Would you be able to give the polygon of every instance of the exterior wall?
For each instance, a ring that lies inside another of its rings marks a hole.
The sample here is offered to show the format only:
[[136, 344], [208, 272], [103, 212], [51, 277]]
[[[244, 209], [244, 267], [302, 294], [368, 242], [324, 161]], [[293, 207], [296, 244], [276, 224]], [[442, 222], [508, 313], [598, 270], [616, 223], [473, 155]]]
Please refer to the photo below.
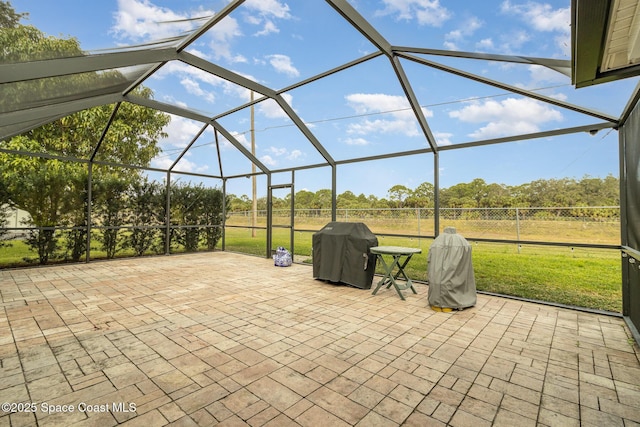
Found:
[[23, 210], [17, 209], [8, 209], [8, 218], [3, 226], [7, 228], [17, 228], [21, 229], [29, 226], [24, 224], [26, 219], [27, 221], [29, 217], [29, 213]]
[[621, 199], [621, 239], [623, 250], [622, 264], [623, 292], [623, 313], [635, 335], [636, 341], [640, 340], [637, 333], [640, 328], [640, 195], [640, 107], [637, 103], [628, 119], [620, 129], [621, 176], [620, 181], [621, 189], [620, 193]]

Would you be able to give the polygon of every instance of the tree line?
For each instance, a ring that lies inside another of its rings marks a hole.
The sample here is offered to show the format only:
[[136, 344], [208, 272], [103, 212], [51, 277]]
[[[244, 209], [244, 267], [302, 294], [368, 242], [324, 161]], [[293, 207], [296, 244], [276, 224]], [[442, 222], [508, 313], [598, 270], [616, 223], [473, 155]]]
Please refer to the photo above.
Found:
[[[440, 208], [478, 208], [557, 207], [567, 208], [597, 206], [618, 206], [620, 202], [619, 193], [619, 179], [610, 175], [604, 178], [586, 176], [579, 180], [572, 178], [550, 179], [542, 179], [515, 186], [486, 182], [480, 178], [475, 179], [468, 183], [460, 183], [447, 188], [441, 188], [439, 192]], [[387, 191], [387, 197], [379, 198], [374, 195], [356, 195], [350, 191], [346, 191], [336, 196], [338, 209], [363, 209], [376, 208], [380, 209], [401, 208], [433, 208], [435, 193], [433, 184], [425, 182], [413, 189], [400, 185], [394, 185]], [[315, 192], [304, 190], [297, 191], [294, 198], [296, 209], [331, 209], [331, 190], [322, 189]], [[230, 195], [230, 211], [251, 211], [251, 200], [245, 195], [239, 197]], [[273, 198], [274, 209], [288, 209], [290, 205], [290, 194], [283, 198]], [[258, 210], [266, 210], [266, 197], [258, 199]]]

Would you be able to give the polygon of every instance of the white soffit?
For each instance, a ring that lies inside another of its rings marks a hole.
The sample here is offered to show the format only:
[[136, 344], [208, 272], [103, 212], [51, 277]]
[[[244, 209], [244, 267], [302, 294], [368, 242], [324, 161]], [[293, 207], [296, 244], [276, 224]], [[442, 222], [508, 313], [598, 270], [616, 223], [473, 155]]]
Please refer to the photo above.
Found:
[[639, 0], [614, 0], [612, 8], [605, 42], [605, 46], [601, 63], [600, 72], [605, 72], [626, 67], [630, 65], [640, 64], [640, 17]]

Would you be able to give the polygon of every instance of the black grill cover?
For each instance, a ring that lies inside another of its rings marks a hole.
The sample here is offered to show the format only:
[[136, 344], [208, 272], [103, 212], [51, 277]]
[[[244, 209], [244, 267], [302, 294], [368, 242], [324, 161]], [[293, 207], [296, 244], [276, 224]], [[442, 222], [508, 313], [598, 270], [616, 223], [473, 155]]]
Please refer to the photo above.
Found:
[[371, 288], [376, 262], [376, 255], [369, 252], [369, 248], [379, 245], [377, 238], [365, 224], [349, 222], [330, 222], [312, 236], [313, 254], [313, 278], [334, 282], [338, 282], [364, 289]]

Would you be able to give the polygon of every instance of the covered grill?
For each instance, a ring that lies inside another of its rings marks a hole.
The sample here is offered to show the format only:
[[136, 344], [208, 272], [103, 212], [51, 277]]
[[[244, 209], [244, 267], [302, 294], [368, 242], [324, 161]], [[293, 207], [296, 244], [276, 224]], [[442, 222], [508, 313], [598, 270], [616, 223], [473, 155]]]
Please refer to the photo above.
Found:
[[429, 304], [435, 309], [462, 309], [475, 305], [477, 301], [475, 280], [472, 263], [472, 248], [465, 238], [456, 233], [456, 229], [452, 227], [446, 227], [444, 232], [435, 239], [428, 252], [428, 266], [427, 270], [429, 286], [428, 295]]
[[371, 288], [376, 262], [376, 256], [370, 253], [369, 248], [378, 246], [378, 239], [364, 223], [346, 222], [330, 222], [312, 236], [313, 254], [313, 277], [317, 279], [338, 283], [338, 282], [364, 289]]

